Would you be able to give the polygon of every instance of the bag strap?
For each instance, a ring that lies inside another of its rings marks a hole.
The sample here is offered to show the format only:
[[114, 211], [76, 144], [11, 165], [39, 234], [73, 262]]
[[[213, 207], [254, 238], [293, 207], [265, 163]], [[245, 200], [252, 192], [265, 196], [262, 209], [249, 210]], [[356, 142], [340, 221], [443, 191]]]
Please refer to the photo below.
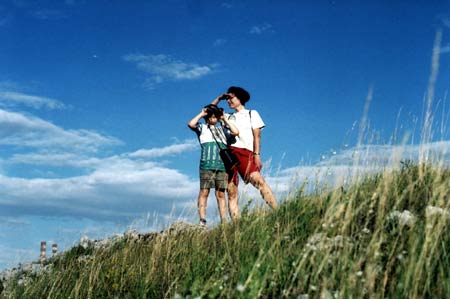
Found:
[[[226, 148], [222, 148], [217, 140], [215, 135], [210, 126], [211, 125], [208, 125], [208, 129], [210, 130], [214, 140], [215, 140], [215, 141], [217, 145], [220, 150], [227, 148], [226, 144], [225, 147]], [[217, 129], [215, 126], [214, 128], [216, 132], [218, 136], [219, 134], [217, 133]], [[220, 136], [219, 138], [221, 138]]]

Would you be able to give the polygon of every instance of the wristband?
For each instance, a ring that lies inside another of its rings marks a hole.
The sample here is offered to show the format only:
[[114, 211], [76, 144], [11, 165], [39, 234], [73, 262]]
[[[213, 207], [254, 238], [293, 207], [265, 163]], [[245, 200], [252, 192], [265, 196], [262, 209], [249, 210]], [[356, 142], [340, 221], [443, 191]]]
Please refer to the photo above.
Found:
[[260, 155], [260, 153], [258, 152], [253, 152], [254, 155]]

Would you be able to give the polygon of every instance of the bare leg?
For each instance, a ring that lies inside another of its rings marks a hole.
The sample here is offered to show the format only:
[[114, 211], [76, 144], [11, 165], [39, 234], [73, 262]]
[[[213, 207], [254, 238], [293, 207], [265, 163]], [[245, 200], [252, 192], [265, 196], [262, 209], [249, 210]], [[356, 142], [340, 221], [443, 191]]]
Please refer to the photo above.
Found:
[[222, 188], [221, 190], [217, 190], [215, 191], [215, 195], [216, 197], [218, 206], [220, 218], [222, 223], [225, 223], [226, 221], [226, 214], [227, 210], [226, 205], [225, 193]]
[[207, 201], [209, 194], [210, 189], [200, 189], [198, 199], [198, 211], [200, 219], [206, 219], [206, 213]]
[[261, 195], [263, 199], [272, 209], [277, 209], [278, 205], [277, 201], [270, 187], [265, 181], [261, 174], [258, 172], [254, 172], [250, 174], [250, 183], [259, 190]]
[[237, 219], [239, 215], [238, 196], [238, 186], [232, 181], [231, 180], [228, 184], [228, 205], [230, 216], [233, 221]]

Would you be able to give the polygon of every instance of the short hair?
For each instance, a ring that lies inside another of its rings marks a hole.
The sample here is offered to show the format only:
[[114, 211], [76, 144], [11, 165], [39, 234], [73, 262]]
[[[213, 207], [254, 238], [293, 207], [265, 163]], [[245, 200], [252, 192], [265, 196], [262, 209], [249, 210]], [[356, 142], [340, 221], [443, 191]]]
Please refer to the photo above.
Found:
[[212, 115], [217, 116], [215, 117], [219, 119], [223, 114], [223, 108], [217, 107], [219, 106], [212, 104], [210, 104], [203, 107], [207, 110], [206, 111], [207, 115], [205, 116], [204, 117], [205, 120], [209, 119]]
[[245, 106], [245, 102], [246, 104], [250, 99], [250, 95], [244, 88], [232, 86], [228, 88], [228, 93], [232, 93], [240, 100], [241, 104]]

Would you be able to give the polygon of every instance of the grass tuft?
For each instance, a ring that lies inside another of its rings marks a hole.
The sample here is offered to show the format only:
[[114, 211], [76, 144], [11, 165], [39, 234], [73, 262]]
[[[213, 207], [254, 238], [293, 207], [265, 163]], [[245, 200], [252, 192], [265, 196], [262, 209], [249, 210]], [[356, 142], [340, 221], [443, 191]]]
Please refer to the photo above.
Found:
[[405, 161], [398, 170], [392, 170], [368, 176], [349, 187], [305, 194], [302, 187], [275, 212], [259, 208], [246, 211], [237, 222], [224, 224], [207, 231], [196, 225], [176, 223], [161, 233], [128, 235], [108, 241], [83, 243], [48, 261], [40, 273], [20, 272], [7, 282], [0, 298], [185, 298], [450, 298], [450, 238], [449, 222], [450, 170], [428, 165], [418, 165]]

